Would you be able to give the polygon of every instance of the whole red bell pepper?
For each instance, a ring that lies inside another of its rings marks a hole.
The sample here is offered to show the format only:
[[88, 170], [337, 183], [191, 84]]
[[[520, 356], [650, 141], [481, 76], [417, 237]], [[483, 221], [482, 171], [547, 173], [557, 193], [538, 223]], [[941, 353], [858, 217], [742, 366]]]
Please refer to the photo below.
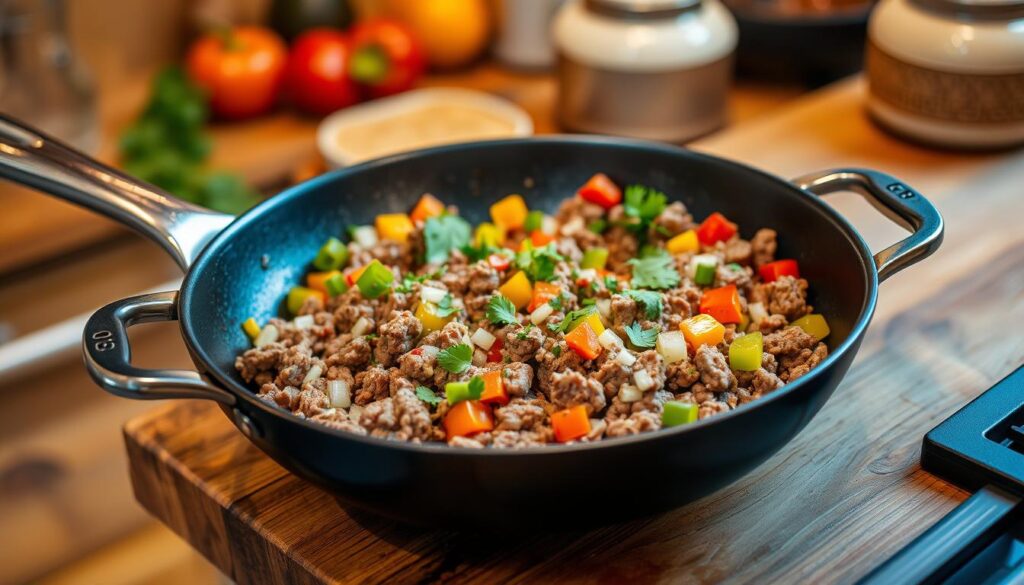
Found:
[[353, 52], [349, 68], [349, 76], [362, 86], [370, 97], [380, 97], [399, 93], [412, 88], [425, 71], [426, 65], [425, 53], [420, 42], [409, 28], [396, 21], [384, 19], [370, 19], [357, 24], [349, 31]]

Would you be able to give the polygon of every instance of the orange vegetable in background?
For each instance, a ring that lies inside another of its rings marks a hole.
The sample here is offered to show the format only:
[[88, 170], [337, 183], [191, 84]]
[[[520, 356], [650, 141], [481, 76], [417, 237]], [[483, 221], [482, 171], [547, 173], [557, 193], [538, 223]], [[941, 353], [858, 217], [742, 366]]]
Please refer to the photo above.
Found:
[[386, 0], [386, 15], [403, 22], [410, 27], [423, 44], [430, 65], [437, 68], [453, 68], [466, 65], [480, 55], [488, 44], [490, 33], [490, 14], [486, 0]]
[[221, 33], [204, 35], [193, 43], [186, 58], [187, 70], [190, 78], [207, 92], [212, 113], [222, 118], [239, 119], [255, 116], [269, 111], [276, 102], [284, 74], [287, 60], [287, 48], [279, 36], [269, 29], [253, 26], [242, 26], [228, 29]]
[[445, 416], [444, 425], [448, 439], [458, 436], [469, 436], [481, 432], [493, 430], [493, 419], [490, 407], [477, 400], [464, 400], [451, 407]]
[[552, 429], [554, 433], [556, 440], [563, 443], [586, 436], [591, 431], [589, 417], [585, 408], [582, 404], [574, 407], [553, 413], [551, 417]]
[[423, 194], [410, 215], [412, 220], [422, 222], [431, 217], [435, 217], [441, 215], [446, 209], [444, 203], [439, 200], [431, 194]]
[[406, 214], [384, 214], [376, 216], [375, 225], [380, 238], [404, 243], [408, 240], [409, 236], [415, 229], [411, 219]]
[[522, 228], [525, 223], [528, 213], [528, 209], [524, 199], [519, 195], [514, 194], [506, 197], [491, 205], [490, 210], [491, 217], [496, 225], [505, 230], [513, 230]]
[[742, 319], [742, 308], [736, 284], [731, 284], [726, 286], [705, 291], [700, 301], [700, 313], [710, 315], [721, 324], [740, 323]]
[[530, 235], [530, 240], [533, 245], [538, 248], [544, 246], [553, 241], [554, 241], [554, 237], [539, 230], [534, 230]]
[[702, 345], [717, 345], [723, 341], [725, 330], [724, 326], [713, 317], [706, 314], [700, 314], [685, 320], [680, 324], [680, 328], [688, 344], [695, 350]]
[[601, 347], [598, 341], [598, 337], [591, 325], [587, 322], [584, 322], [577, 326], [569, 333], [565, 335], [566, 344], [585, 360], [595, 359], [601, 352]]

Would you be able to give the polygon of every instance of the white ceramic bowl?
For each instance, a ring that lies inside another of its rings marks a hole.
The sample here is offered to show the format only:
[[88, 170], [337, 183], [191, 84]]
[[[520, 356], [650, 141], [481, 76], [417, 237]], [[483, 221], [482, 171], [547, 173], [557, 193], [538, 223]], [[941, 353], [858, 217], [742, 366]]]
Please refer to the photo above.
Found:
[[502, 138], [527, 136], [533, 133], [533, 121], [523, 109], [509, 101], [487, 93], [460, 88], [424, 88], [369, 102], [338, 111], [325, 118], [318, 127], [317, 136], [318, 149], [331, 168], [338, 168], [392, 154], [445, 144]]

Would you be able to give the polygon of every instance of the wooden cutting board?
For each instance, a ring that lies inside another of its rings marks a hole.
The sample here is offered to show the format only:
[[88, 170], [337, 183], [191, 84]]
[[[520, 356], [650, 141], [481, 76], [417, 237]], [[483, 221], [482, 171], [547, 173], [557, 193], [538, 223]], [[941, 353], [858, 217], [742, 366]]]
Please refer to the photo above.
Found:
[[[342, 509], [330, 495], [291, 475], [250, 445], [214, 406], [199, 402], [171, 403], [131, 421], [125, 429], [136, 496], [142, 504], [238, 583], [405, 582], [451, 581], [480, 583], [562, 581], [585, 583], [652, 582], [815, 583], [855, 581], [963, 500], [967, 494], [922, 471], [917, 462], [923, 433], [1024, 361], [1024, 336], [1015, 330], [1024, 322], [1024, 231], [1019, 230], [1024, 151], [971, 155], [938, 152], [905, 144], [879, 131], [863, 116], [863, 84], [855, 80], [821, 91], [780, 112], [740, 126], [701, 143], [700, 148], [754, 164], [787, 177], [822, 168], [849, 165], [873, 167], [899, 177], [934, 201], [947, 219], [946, 243], [936, 255], [886, 282], [881, 289], [878, 312], [853, 367], [828, 404], [796, 439], [741, 481], [697, 502], [661, 516], [582, 533], [482, 539], [472, 535], [417, 530]], [[854, 195], [830, 198], [877, 250], [902, 233]], [[639, 486], [612, 507], [643, 496], [644, 486]]]

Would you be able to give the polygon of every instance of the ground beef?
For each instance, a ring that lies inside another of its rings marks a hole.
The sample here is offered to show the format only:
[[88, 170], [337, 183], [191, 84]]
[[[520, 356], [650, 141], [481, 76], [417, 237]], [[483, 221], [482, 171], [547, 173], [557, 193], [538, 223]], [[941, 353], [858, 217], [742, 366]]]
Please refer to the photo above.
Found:
[[770, 372], [764, 368], [760, 368], [755, 372], [750, 384], [749, 389], [758, 395], [767, 394], [783, 386], [784, 382], [774, 373]]
[[660, 390], [664, 387], [666, 379], [666, 368], [662, 356], [654, 350], [647, 350], [636, 355], [637, 359], [633, 366], [633, 372], [646, 371], [653, 381], [654, 385], [647, 393], [654, 391]]
[[677, 392], [690, 387], [702, 377], [693, 363], [686, 359], [669, 364], [666, 368], [666, 388]]
[[664, 239], [668, 239], [689, 229], [693, 229], [696, 225], [691, 214], [689, 214], [684, 204], [677, 201], [669, 204], [664, 209], [653, 221], [650, 228], [648, 238], [656, 242], [659, 238]]
[[773, 314], [765, 318], [758, 324], [758, 328], [762, 333], [767, 334], [780, 330], [788, 325], [788, 321], [783, 315]]
[[539, 365], [537, 373], [538, 385], [541, 391], [550, 397], [551, 388], [553, 384], [552, 377], [555, 373], [579, 369], [583, 360], [562, 340], [556, 342], [549, 338], [537, 353], [536, 358]]
[[526, 432], [504, 431], [497, 431], [492, 434], [491, 447], [501, 449], [518, 449], [542, 446], [549, 442], [553, 439], [553, 435], [550, 431], [544, 432]]
[[759, 268], [764, 264], [774, 261], [777, 248], [777, 234], [775, 230], [764, 228], [758, 230], [751, 240], [752, 258], [752, 262], [755, 268]]
[[399, 292], [392, 292], [384, 297], [382, 302], [378, 306], [375, 312], [375, 317], [378, 322], [382, 323], [394, 319], [396, 313], [411, 310], [418, 299], [411, 294]]
[[639, 250], [639, 243], [635, 235], [622, 227], [614, 226], [605, 233], [605, 240], [606, 246], [609, 251], [609, 255], [606, 266], [610, 270], [617, 273], [625, 272], [629, 268], [628, 261], [636, 257]]
[[355, 395], [353, 399], [354, 404], [365, 405], [370, 403], [390, 396], [390, 376], [388, 371], [383, 368], [378, 366], [374, 366], [360, 372], [355, 376], [354, 381], [356, 388]]
[[575, 262], [579, 262], [583, 256], [583, 252], [575, 239], [570, 237], [563, 237], [555, 240], [555, 248], [557, 253], [568, 260]]
[[352, 368], [361, 368], [369, 364], [373, 353], [369, 340], [365, 337], [359, 337], [353, 338], [347, 335], [341, 336], [337, 339], [347, 338], [347, 342], [336, 350], [336, 352], [329, 353], [325, 361], [328, 366], [340, 365]]
[[275, 381], [279, 387], [292, 386], [300, 386], [309, 369], [313, 364], [312, 350], [308, 345], [302, 344], [285, 349], [276, 366], [279, 370]]
[[710, 392], [720, 392], [735, 387], [736, 380], [730, 369], [726, 358], [717, 348], [702, 344], [695, 353], [694, 364], [701, 377], [702, 382]]
[[726, 412], [731, 409], [728, 403], [716, 400], [709, 400], [700, 404], [698, 411], [698, 419], [703, 419], [713, 415]]
[[602, 354], [603, 359], [596, 373], [593, 374], [593, 379], [603, 386], [606, 399], [610, 400], [617, 395], [622, 385], [630, 383], [632, 374], [632, 370], [621, 364], [610, 355]]
[[275, 342], [262, 347], [253, 348], [246, 351], [235, 360], [235, 366], [243, 380], [250, 383], [260, 372], [267, 372], [276, 368], [286, 348], [282, 342]]
[[401, 311], [391, 320], [381, 325], [374, 356], [378, 364], [387, 367], [395, 364], [400, 356], [413, 348], [422, 331], [422, 324], [410, 311]]
[[735, 263], [746, 266], [751, 262], [753, 245], [751, 243], [737, 236], [735, 236], [723, 245], [723, 260], [724, 264]]
[[509, 327], [505, 334], [501, 353], [505, 360], [513, 362], [525, 362], [534, 359], [545, 338], [543, 331], [539, 328], [532, 325], [528, 327], [518, 326]]
[[485, 433], [480, 433], [482, 434], [471, 437], [456, 436], [447, 441], [450, 447], [476, 449], [482, 449], [486, 447], [486, 444], [480, 440], [484, 437], [481, 435], [486, 435], [488, 440], [487, 443], [490, 443], [490, 435]]
[[650, 412], [636, 412], [625, 418], [607, 421], [607, 427], [605, 433], [606, 437], [617, 437], [631, 435], [658, 430], [661, 426], [660, 416]]
[[411, 391], [403, 389], [392, 398], [385, 398], [372, 403], [365, 407], [359, 422], [372, 436], [392, 438], [399, 440], [418, 442], [434, 439], [434, 432], [429, 412], [423, 402]]
[[513, 398], [526, 397], [532, 386], [534, 374], [533, 369], [530, 365], [520, 362], [511, 362], [501, 367], [501, 376], [504, 388], [507, 394]]
[[779, 378], [786, 382], [790, 382], [809, 372], [813, 368], [823, 361], [827, 356], [827, 347], [822, 343], [818, 343], [813, 350], [809, 349], [804, 349], [794, 355], [782, 357], [780, 360], [780, 371]]
[[807, 314], [810, 310], [806, 303], [808, 282], [804, 279], [798, 279], [791, 276], [782, 276], [775, 281], [761, 285], [767, 299], [766, 309], [772, 314], [781, 314], [791, 321]]
[[261, 386], [258, 395], [263, 400], [289, 410], [293, 410], [298, 404], [299, 390], [294, 387], [279, 388], [276, 384], [270, 383], [266, 383]]
[[[335, 326], [341, 332], [349, 332], [361, 316], [372, 321], [375, 313], [375, 304], [366, 301], [360, 293], [358, 287], [352, 287], [334, 300], [335, 305], [334, 314]], [[375, 331], [375, 322], [374, 325], [369, 332]]]
[[423, 345], [432, 345], [436, 346], [440, 349], [446, 349], [460, 344], [467, 343], [469, 332], [467, 326], [457, 321], [453, 321], [448, 323], [440, 330], [424, 337], [422, 341]]
[[556, 214], [556, 218], [560, 223], [564, 224], [568, 223], [575, 218], [579, 218], [584, 225], [604, 217], [605, 209], [596, 204], [588, 202], [577, 196], [564, 200], [561, 204]]
[[795, 354], [800, 352], [801, 350], [813, 348], [817, 342], [815, 338], [807, 333], [802, 329], [798, 327], [789, 327], [778, 332], [773, 333], [764, 337], [763, 342], [763, 347], [764, 351], [778, 358]]
[[330, 408], [330, 402], [327, 396], [322, 389], [311, 385], [307, 383], [299, 393], [298, 399], [299, 401], [296, 410], [311, 418], [319, 414], [325, 409]]
[[549, 391], [549, 400], [560, 410], [579, 405], [583, 405], [589, 414], [594, 414], [604, 409], [606, 402], [603, 387], [597, 381], [587, 378], [580, 371], [555, 371], [551, 376], [551, 387]]
[[613, 326], [618, 327], [623, 327], [631, 324], [636, 321], [639, 315], [639, 307], [637, 302], [631, 297], [621, 294], [613, 294], [611, 297], [610, 314]]
[[517, 398], [512, 400], [505, 406], [494, 409], [495, 431], [537, 431], [547, 426], [548, 420], [548, 414], [540, 401]]
[[750, 268], [741, 266], [734, 264], [719, 265], [716, 269], [715, 282], [715, 287], [727, 286], [731, 284], [742, 290], [747, 288], [751, 284], [753, 275]]
[[641, 400], [627, 403], [621, 401], [618, 396], [613, 399], [605, 415], [605, 419], [609, 421], [627, 417], [634, 413], [645, 412], [657, 413], [660, 416], [665, 403], [674, 399], [674, 395], [670, 392], [658, 390], [646, 392]]
[[437, 364], [436, 353], [440, 350], [433, 346], [423, 346], [404, 354], [399, 359], [399, 371], [405, 376], [421, 383], [429, 383], [434, 377]]
[[325, 425], [331, 428], [360, 435], [366, 435], [366, 429], [354, 421], [350, 420], [345, 410], [341, 409], [328, 409], [312, 417], [311, 420]]

